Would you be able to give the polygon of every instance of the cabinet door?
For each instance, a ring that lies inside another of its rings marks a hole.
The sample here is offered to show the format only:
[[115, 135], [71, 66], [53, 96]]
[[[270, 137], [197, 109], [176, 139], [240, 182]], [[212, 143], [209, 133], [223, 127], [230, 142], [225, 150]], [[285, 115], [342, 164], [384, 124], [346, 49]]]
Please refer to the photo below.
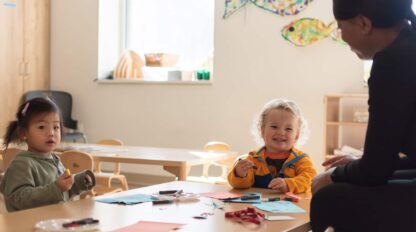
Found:
[[0, 5], [0, 20], [1, 24], [0, 29], [0, 135], [3, 136], [8, 122], [15, 119], [15, 115], [23, 89], [21, 72], [23, 72], [23, 68], [20, 64], [23, 59], [23, 42], [22, 37], [23, 29], [22, 31], [23, 0], [18, 0], [16, 1], [9, 1], [7, 2], [17, 4], [13, 6]]
[[24, 92], [31, 90], [44, 90], [49, 89], [49, 50], [50, 44], [49, 40], [50, 22], [50, 0], [24, 0], [24, 20], [23, 24], [24, 30], [24, 61], [25, 65], [24, 86]]

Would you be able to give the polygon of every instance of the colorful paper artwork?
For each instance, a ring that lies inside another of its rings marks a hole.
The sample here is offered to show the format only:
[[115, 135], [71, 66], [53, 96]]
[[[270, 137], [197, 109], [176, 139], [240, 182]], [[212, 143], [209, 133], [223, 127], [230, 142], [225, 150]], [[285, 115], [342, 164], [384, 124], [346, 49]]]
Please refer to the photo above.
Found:
[[225, 0], [225, 9], [223, 17], [224, 19], [229, 17], [232, 14], [250, 2], [262, 9], [273, 13], [282, 16], [295, 15], [304, 10], [313, 0]]
[[309, 18], [300, 18], [302, 19], [295, 20], [291, 22], [282, 29], [281, 32], [282, 37], [293, 44], [297, 46], [306, 46], [326, 38], [330, 37], [335, 41], [341, 44], [345, 44], [341, 37], [341, 34], [337, 27], [336, 22], [334, 21], [327, 25], [319, 19]]

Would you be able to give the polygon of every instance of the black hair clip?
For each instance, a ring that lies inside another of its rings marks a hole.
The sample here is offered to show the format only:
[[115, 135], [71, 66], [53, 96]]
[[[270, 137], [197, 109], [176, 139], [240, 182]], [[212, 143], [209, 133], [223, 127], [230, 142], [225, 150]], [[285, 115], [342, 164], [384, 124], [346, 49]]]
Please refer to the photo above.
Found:
[[91, 224], [99, 223], [99, 220], [97, 219], [89, 218], [85, 218], [83, 219], [77, 220], [67, 223], [62, 224], [63, 227], [66, 228], [79, 227], [84, 225]]

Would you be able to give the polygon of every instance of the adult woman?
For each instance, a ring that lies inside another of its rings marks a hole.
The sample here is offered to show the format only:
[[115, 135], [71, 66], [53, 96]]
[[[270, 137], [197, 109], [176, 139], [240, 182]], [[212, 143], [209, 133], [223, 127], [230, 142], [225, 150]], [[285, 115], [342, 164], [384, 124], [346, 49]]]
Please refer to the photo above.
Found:
[[[313, 231], [322, 231], [329, 226], [335, 227], [335, 231], [416, 231], [416, 178], [414, 182], [412, 172], [402, 172], [403, 169], [414, 169], [416, 174], [416, 17], [411, 8], [412, 0], [333, 0], [333, 10], [344, 40], [361, 59], [373, 59], [373, 65], [368, 83], [369, 87], [369, 120], [365, 142], [363, 158], [355, 159], [349, 156], [336, 157], [323, 163], [327, 167], [327, 171], [317, 176], [313, 181], [312, 188], [314, 194], [311, 205], [311, 222]], [[400, 159], [399, 153], [406, 154]]]

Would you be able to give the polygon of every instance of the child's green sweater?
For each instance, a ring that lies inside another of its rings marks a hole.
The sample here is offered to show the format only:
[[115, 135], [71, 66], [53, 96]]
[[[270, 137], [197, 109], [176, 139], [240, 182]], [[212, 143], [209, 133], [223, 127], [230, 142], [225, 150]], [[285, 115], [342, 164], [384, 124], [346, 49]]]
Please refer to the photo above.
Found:
[[56, 182], [59, 176], [62, 175], [65, 169], [57, 156], [53, 154], [51, 158], [45, 157], [39, 154], [28, 152], [20, 152], [9, 165], [1, 182], [0, 189], [4, 196], [6, 207], [9, 212], [67, 201], [73, 196], [80, 194], [83, 190], [88, 190], [88, 186], [85, 182], [85, 176], [90, 175], [93, 179], [94, 177], [91, 171], [86, 171], [75, 175], [74, 179], [74, 183], [71, 189], [67, 192], [61, 192]]

